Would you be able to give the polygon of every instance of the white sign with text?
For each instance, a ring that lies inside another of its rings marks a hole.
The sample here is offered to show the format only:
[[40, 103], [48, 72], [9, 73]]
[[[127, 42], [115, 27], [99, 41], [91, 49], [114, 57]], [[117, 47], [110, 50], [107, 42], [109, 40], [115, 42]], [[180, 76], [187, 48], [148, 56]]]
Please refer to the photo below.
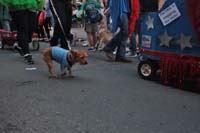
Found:
[[175, 3], [172, 4], [168, 7], [162, 11], [158, 14], [161, 20], [161, 21], [163, 24], [165, 26], [169, 24], [181, 16], [181, 14]]

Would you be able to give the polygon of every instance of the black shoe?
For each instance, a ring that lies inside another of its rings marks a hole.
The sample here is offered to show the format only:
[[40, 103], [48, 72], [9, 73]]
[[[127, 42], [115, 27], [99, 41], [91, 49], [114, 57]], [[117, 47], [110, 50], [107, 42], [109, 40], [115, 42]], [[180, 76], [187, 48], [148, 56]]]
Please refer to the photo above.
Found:
[[14, 49], [19, 52], [20, 56], [24, 56], [24, 52], [23, 52], [21, 47], [17, 46], [14, 46]]
[[118, 62], [128, 63], [132, 63], [132, 60], [131, 60], [124, 58], [116, 58], [115, 61]]
[[25, 61], [29, 64], [28, 65], [34, 64], [34, 61], [32, 59], [32, 55], [28, 54], [27, 54], [25, 55], [24, 56]]
[[107, 52], [111, 53], [112, 51], [106, 47], [104, 47], [103, 50], [105, 52]]
[[113, 52], [108, 50], [104, 47], [103, 50], [104, 51], [106, 56], [109, 60], [114, 61], [115, 57], [114, 58]]

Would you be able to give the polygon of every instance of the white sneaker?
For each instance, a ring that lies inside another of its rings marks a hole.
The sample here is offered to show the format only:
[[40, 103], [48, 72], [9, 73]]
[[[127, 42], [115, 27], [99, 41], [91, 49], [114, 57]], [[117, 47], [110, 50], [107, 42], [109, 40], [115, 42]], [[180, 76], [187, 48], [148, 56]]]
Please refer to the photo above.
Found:
[[129, 52], [130, 50], [127, 46], [126, 48], [126, 52]]
[[84, 47], [89, 46], [89, 44], [86, 40], [86, 42], [81, 45]]
[[95, 51], [97, 50], [93, 47], [91, 47], [87, 49], [89, 50], [87, 51]]
[[137, 53], [128, 52], [128, 54], [127, 52], [125, 56], [128, 57], [137, 57], [138, 56]]

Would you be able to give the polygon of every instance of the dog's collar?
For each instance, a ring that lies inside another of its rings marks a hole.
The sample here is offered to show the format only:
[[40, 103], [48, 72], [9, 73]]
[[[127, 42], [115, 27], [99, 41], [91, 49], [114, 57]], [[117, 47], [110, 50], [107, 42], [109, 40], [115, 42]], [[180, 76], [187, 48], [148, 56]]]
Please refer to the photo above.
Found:
[[67, 61], [70, 67], [72, 67], [73, 63], [69, 60], [69, 54], [71, 53], [68, 53], [67, 57]]

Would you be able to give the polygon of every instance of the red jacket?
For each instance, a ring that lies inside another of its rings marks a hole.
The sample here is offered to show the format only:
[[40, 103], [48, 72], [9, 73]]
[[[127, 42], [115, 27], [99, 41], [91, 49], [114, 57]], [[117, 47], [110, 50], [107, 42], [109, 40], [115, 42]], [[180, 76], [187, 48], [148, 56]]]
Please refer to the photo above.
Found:
[[135, 29], [136, 20], [137, 20], [139, 16], [140, 6], [139, 0], [131, 0], [131, 13], [129, 17], [129, 36], [131, 36]]

